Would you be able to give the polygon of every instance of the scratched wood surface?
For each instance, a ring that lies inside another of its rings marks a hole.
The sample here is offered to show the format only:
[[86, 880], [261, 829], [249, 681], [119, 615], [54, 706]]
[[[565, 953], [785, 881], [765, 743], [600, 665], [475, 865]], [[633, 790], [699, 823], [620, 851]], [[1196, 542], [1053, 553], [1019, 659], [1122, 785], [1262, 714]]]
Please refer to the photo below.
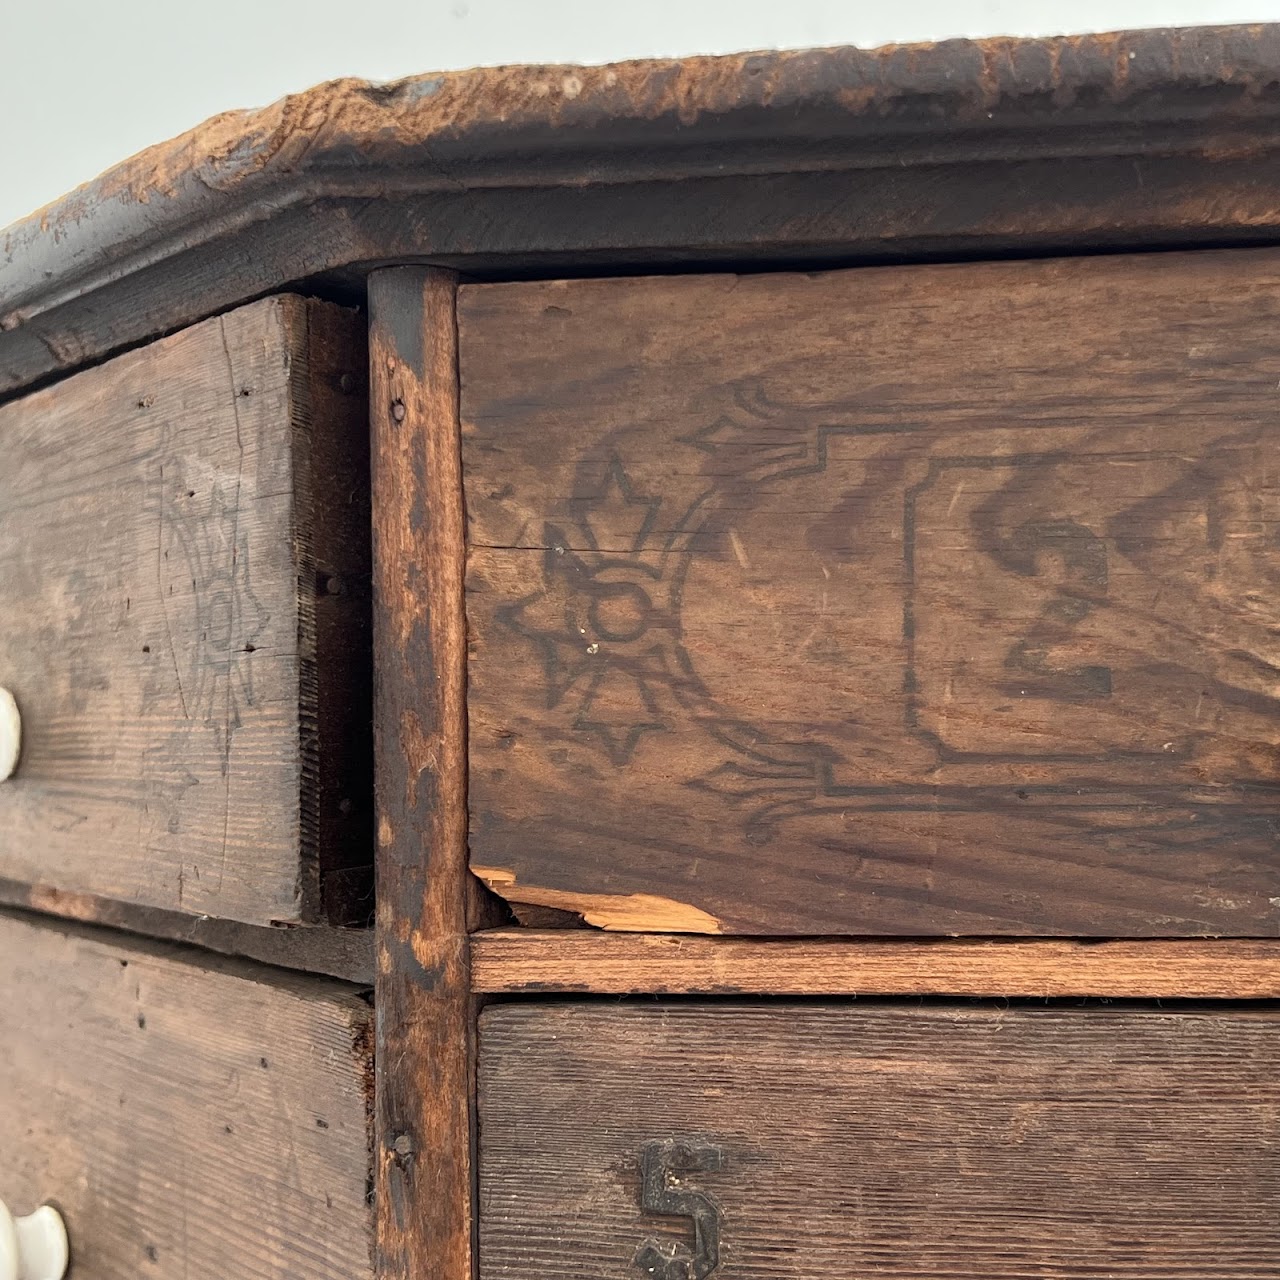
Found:
[[368, 480], [364, 325], [357, 313], [295, 298], [269, 299], [163, 340], [0, 410], [0, 595], [7, 602], [0, 628], [0, 683], [12, 691], [23, 713], [24, 747], [16, 777], [0, 787], [0, 877], [170, 910], [255, 923], [358, 918], [370, 914], [368, 547]]
[[1269, 337], [1280, 317], [1280, 255], [1271, 250], [873, 269], [811, 275], [710, 276], [464, 286], [459, 303], [469, 561], [472, 866], [513, 901], [575, 912], [603, 928], [736, 933], [1274, 935], [1280, 925], [1277, 523], [1280, 505], [1273, 444], [1280, 352]]
[[658, 1280], [824, 1280], [828, 1277], [1074, 1278], [1272, 1280], [1280, 1273], [1280, 1077], [1280, 1016], [1273, 1010], [1234, 1009], [911, 1007], [868, 1004], [551, 1004], [494, 1006], [481, 1022], [481, 1274], [487, 1280], [543, 1275], [569, 1280], [650, 1276]]
[[21, 1213], [50, 1200], [68, 1220], [75, 1280], [168, 1280], [187, 1276], [266, 1280], [353, 1280], [372, 1276], [372, 1212], [367, 1199], [371, 1145], [372, 1012], [355, 987], [238, 962], [192, 963], [193, 952], [74, 926], [40, 925], [0, 913], [0, 971], [5, 975], [0, 1064], [0, 1199]]

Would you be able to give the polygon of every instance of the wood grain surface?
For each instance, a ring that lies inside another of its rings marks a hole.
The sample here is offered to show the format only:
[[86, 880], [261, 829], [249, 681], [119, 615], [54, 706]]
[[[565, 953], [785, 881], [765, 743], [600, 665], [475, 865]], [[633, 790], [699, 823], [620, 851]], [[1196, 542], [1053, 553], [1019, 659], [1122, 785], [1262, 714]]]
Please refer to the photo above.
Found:
[[829, 1277], [1098, 1280], [1274, 1280], [1280, 1266], [1280, 1078], [1280, 1014], [1254, 1009], [900, 1007], [869, 1004], [551, 1004], [494, 1006], [481, 1023], [481, 1274], [488, 1280], [545, 1275], [561, 1280], [609, 1280], [648, 1275], [663, 1280], [825, 1280]]
[[1055, 939], [1003, 940], [768, 939], [651, 934], [625, 934], [576, 929], [524, 929], [495, 929], [472, 935], [472, 989], [486, 994], [541, 995], [555, 993], [826, 996], [893, 995], [1235, 999], [1280, 999], [1280, 940], [1201, 939], [1088, 942]]
[[716, 933], [1186, 935], [1275, 936], [1280, 923], [1277, 557], [1280, 493], [1272, 453], [1280, 354], [1267, 337], [1280, 317], [1280, 253], [1242, 252], [789, 273], [464, 286], [459, 303], [469, 558], [472, 857], [476, 871], [509, 900], [574, 912], [602, 928]]
[[23, 716], [24, 747], [17, 775], [0, 787], [0, 874], [7, 879], [166, 909], [256, 923], [369, 915], [368, 483], [363, 324], [356, 313], [294, 298], [271, 299], [195, 327], [0, 410], [0, 591], [6, 604], [0, 628], [0, 682], [13, 692]]
[[469, 980], [468, 909], [475, 904], [467, 864], [464, 563], [455, 316], [456, 280], [449, 272], [399, 267], [373, 274], [369, 294], [374, 503], [375, 718], [377, 845], [377, 1133], [378, 1275], [384, 1280], [465, 1280], [473, 1268], [472, 1141], [474, 1009]]
[[355, 1280], [372, 1275], [372, 1212], [367, 1199], [371, 1152], [372, 1012], [354, 987], [228, 961], [194, 965], [190, 950], [114, 938], [103, 931], [25, 921], [0, 915], [0, 970], [5, 974], [0, 1063], [0, 1197], [18, 1213], [52, 1200], [67, 1218], [75, 1280], [167, 1280], [186, 1276], [254, 1280]]

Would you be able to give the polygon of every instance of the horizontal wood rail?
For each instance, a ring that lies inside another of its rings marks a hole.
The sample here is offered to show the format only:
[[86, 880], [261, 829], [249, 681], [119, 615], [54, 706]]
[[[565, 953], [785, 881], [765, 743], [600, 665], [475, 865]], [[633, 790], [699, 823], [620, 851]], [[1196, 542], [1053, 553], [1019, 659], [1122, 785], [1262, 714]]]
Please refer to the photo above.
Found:
[[1280, 998], [1280, 940], [1132, 940], [1093, 942], [1057, 939], [1001, 941], [973, 940], [758, 939], [681, 935], [644, 935], [575, 930], [502, 929], [479, 933], [472, 938], [472, 990], [484, 994], [642, 994], [830, 996], [875, 995], [918, 995], [1223, 999]]

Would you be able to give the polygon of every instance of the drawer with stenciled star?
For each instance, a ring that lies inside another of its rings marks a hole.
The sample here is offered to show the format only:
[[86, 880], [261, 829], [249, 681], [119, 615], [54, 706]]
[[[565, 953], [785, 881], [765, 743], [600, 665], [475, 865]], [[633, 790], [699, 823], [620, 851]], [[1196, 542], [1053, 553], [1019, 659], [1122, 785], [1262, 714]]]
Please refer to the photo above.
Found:
[[512, 903], [571, 912], [606, 928], [772, 934], [1269, 935], [1280, 925], [1280, 861], [1276, 856], [1280, 735], [1276, 696], [1280, 493], [1273, 438], [1280, 369], [1280, 253], [1254, 251], [761, 274], [466, 285], [459, 292], [464, 481], [467, 499], [472, 868]]

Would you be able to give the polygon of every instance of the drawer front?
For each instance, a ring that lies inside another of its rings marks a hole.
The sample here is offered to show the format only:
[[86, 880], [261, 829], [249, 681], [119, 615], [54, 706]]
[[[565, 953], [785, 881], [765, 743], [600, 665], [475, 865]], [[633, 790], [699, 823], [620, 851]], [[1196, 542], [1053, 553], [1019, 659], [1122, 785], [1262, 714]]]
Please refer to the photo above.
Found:
[[7, 603], [0, 621], [0, 684], [11, 693], [21, 716], [21, 754], [14, 777], [0, 784], [0, 878], [174, 910], [251, 922], [350, 919], [369, 908], [368, 492], [363, 323], [354, 311], [281, 297], [214, 319], [0, 410], [0, 588]]
[[121, 946], [102, 933], [57, 930], [0, 914], [0, 971], [5, 975], [0, 1062], [0, 1200], [22, 1213], [47, 1200], [67, 1218], [76, 1280], [124, 1280], [180, 1276], [342, 1280], [371, 1276], [372, 1219], [366, 1196], [371, 1167], [372, 1012], [350, 987], [241, 965], [196, 966], [175, 948]]
[[1280, 1017], [1273, 1011], [1174, 1012], [1108, 1008], [985, 1009], [830, 1005], [555, 1005], [494, 1008], [481, 1019], [481, 1280], [547, 1275], [563, 1280], [648, 1276], [664, 1280], [825, 1280], [829, 1277], [1118, 1277], [1159, 1280], [1177, 1276], [1280, 1277]]
[[1248, 251], [860, 270], [823, 274], [589, 280], [463, 287], [459, 304], [469, 571], [472, 851], [476, 871], [511, 900], [576, 911], [603, 927], [761, 933], [1169, 935], [1273, 935], [1280, 923], [1277, 520], [1280, 515], [1274, 432], [1280, 365], [1280, 254]]

